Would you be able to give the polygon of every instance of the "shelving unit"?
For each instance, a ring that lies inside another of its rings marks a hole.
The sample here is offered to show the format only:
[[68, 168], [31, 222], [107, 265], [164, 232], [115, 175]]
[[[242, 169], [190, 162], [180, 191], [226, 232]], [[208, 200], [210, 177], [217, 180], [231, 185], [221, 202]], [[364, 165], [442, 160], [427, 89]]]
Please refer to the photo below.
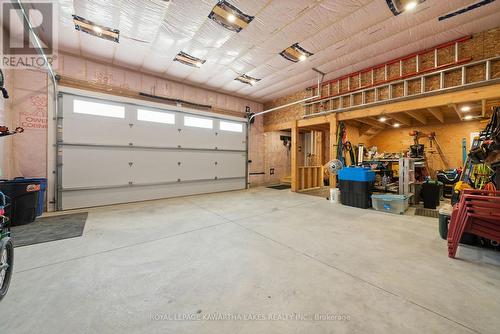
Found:
[[399, 158], [399, 194], [408, 196], [410, 200], [415, 194], [415, 159], [411, 158]]

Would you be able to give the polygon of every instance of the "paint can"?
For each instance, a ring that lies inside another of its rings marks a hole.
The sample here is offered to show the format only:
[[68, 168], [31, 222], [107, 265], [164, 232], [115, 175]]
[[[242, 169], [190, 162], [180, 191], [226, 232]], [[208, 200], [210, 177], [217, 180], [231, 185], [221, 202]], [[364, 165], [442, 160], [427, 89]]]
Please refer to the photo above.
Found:
[[340, 202], [340, 192], [339, 188], [331, 188], [330, 191], [330, 203], [332, 203], [336, 204]]

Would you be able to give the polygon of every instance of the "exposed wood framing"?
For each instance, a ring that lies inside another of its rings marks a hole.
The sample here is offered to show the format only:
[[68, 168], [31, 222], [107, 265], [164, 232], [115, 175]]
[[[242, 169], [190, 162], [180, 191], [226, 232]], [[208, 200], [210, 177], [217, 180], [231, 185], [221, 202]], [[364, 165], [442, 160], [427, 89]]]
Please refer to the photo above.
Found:
[[364, 108], [338, 113], [338, 120], [341, 121], [351, 119], [356, 119], [363, 117], [378, 116], [384, 114], [390, 114], [412, 110], [416, 110], [435, 107], [439, 107], [451, 103], [462, 103], [486, 99], [500, 98], [500, 84], [495, 84], [493, 85], [483, 86], [459, 91], [408, 100], [387, 104], [380, 105], [372, 107]]
[[407, 126], [411, 126], [412, 125], [412, 121], [410, 117], [404, 114], [392, 114], [390, 117], [402, 124]]
[[374, 120], [370, 118], [359, 118], [361, 119], [356, 119], [360, 122], [364, 123], [373, 127], [380, 128], [385, 128], [385, 124], [381, 122]]
[[291, 138], [292, 136], [291, 143], [291, 191], [297, 192], [298, 188], [298, 168], [297, 161], [298, 151], [299, 129], [297, 125], [297, 121], [292, 123], [291, 132]]
[[417, 111], [406, 111], [405, 113], [418, 121], [422, 124], [424, 125], [427, 124], [427, 120], [425, 116], [426, 115], [421, 112]]
[[[337, 119], [334, 118], [330, 120], [330, 136], [329, 141], [330, 145], [329, 152], [330, 156], [330, 160], [332, 160], [336, 158], [337, 154]], [[335, 188], [337, 185], [336, 176], [330, 175], [329, 178], [329, 182], [330, 188]]]
[[453, 104], [449, 104], [448, 106], [454, 109], [456, 113], [461, 121], [463, 120], [463, 116], [456, 103], [451, 103]]
[[442, 111], [438, 108], [434, 107], [435, 108], [427, 108], [428, 111], [438, 120], [442, 123], [444, 123], [444, 115]]

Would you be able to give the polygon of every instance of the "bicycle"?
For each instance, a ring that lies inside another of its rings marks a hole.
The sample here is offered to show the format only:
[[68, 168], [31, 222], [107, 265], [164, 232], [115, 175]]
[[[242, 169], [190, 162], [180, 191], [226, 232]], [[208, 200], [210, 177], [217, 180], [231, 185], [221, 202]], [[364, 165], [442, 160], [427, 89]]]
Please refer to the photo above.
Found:
[[10, 236], [10, 229], [9, 218], [5, 214], [5, 209], [7, 206], [6, 200], [6, 196], [0, 191], [0, 301], [4, 298], [8, 291], [12, 275], [14, 260], [14, 248], [12, 240]]

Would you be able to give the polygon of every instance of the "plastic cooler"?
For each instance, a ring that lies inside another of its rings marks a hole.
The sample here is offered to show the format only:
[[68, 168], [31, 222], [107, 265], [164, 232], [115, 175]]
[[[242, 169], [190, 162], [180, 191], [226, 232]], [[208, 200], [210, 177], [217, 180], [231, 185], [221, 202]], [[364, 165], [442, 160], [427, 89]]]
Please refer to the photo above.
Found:
[[409, 201], [407, 195], [380, 194], [371, 195], [373, 207], [378, 211], [387, 212], [397, 214], [403, 214], [408, 209], [409, 205]]
[[339, 184], [341, 192], [341, 203], [344, 205], [356, 207], [365, 209], [371, 207], [371, 196], [373, 183], [375, 179], [375, 173], [370, 168], [356, 167], [347, 167], [340, 170], [338, 175], [339, 179]]

